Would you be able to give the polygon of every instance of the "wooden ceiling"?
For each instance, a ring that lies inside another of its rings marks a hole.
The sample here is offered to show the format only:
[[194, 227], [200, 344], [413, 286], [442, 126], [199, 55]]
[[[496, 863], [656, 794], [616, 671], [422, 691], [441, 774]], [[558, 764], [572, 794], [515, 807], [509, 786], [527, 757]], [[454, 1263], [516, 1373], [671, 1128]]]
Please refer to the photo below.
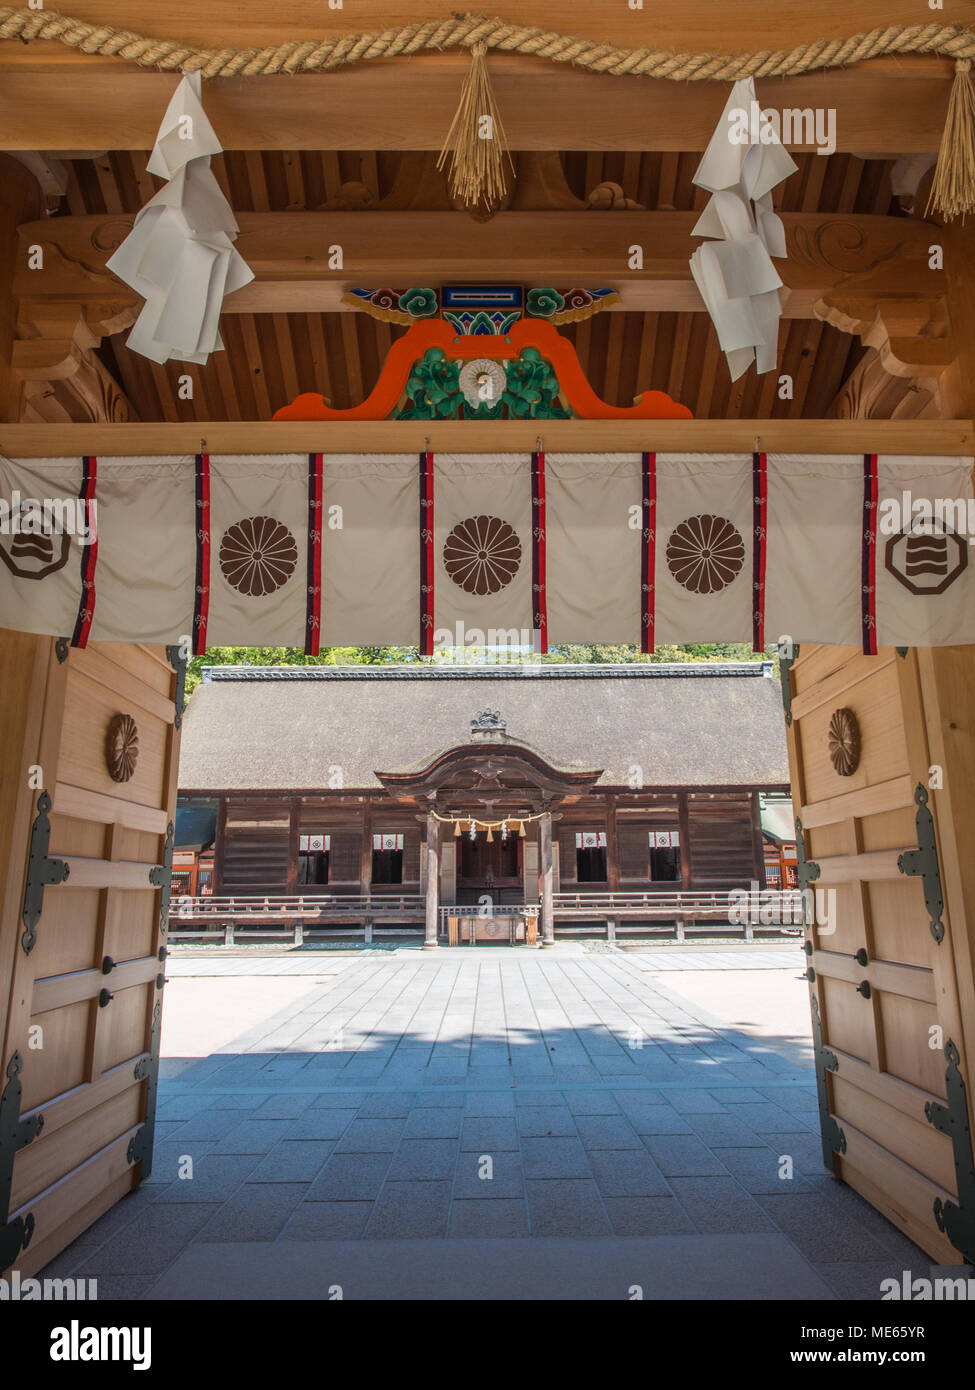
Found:
[[[266, 419], [300, 392], [320, 392], [338, 409], [359, 403], [375, 383], [391, 343], [406, 330], [351, 311], [331, 313], [235, 313], [222, 316], [221, 331], [226, 347], [203, 368], [173, 362], [161, 367], [125, 350], [125, 332], [103, 340], [99, 355], [126, 393], [139, 420], [160, 421]], [[615, 405], [628, 405], [639, 392], [659, 388], [688, 406], [697, 418], [821, 418], [829, 413], [866, 352], [858, 339], [816, 319], [782, 319], [779, 368], [794, 379], [793, 399], [778, 399], [778, 372], [758, 377], [753, 370], [732, 384], [706, 313], [608, 311], [565, 329], [596, 392]], [[219, 182], [236, 213], [358, 210], [368, 218], [370, 206], [392, 195], [404, 155], [396, 151], [256, 151], [222, 153], [212, 163]], [[699, 153], [589, 152], [562, 153], [563, 192], [578, 205], [602, 185], [617, 185], [603, 199], [620, 197], [649, 210], [686, 211], [702, 209], [707, 196], [691, 183]], [[798, 171], [775, 191], [778, 211], [871, 215], [900, 213], [891, 193], [889, 160], [797, 152]], [[121, 151], [68, 160], [68, 188], [54, 216], [135, 214], [154, 193], [160, 182], [144, 171], [149, 152]], [[449, 210], [452, 206], [442, 181], [433, 181], [426, 207]], [[886, 402], [894, 411], [912, 383], [894, 378]], [[179, 398], [177, 379], [189, 372], [194, 382], [193, 401]], [[584, 209], [579, 217], [612, 217], [613, 212]]]

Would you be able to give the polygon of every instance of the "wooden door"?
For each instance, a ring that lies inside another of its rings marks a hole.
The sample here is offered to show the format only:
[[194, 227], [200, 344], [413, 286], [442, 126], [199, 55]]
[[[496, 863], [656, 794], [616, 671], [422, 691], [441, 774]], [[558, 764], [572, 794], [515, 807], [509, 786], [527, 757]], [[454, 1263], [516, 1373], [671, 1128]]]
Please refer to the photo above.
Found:
[[147, 1174], [151, 1158], [178, 752], [177, 701], [181, 702], [181, 679], [164, 650], [116, 643], [71, 650], [64, 642], [3, 633], [0, 638], [4, 731], [13, 779], [0, 799], [4, 836], [2, 919], [0, 923], [0, 1034], [3, 1038], [3, 1114], [0, 1123], [0, 1265], [33, 1274]]
[[923, 652], [887, 649], [869, 658], [850, 648], [809, 647], [783, 673], [801, 883], [816, 897], [816, 921], [805, 928], [825, 1163], [937, 1260], [950, 1265], [975, 1256], [975, 1174], [972, 1167], [970, 1059], [975, 1042], [971, 941], [971, 870], [973, 835], [973, 706], [975, 647]]

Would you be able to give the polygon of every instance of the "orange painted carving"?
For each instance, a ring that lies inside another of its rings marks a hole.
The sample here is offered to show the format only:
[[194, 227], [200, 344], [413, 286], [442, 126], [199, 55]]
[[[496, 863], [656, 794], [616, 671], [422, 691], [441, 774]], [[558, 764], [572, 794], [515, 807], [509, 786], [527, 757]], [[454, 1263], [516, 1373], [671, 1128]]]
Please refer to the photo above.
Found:
[[275, 412], [273, 420], [304, 421], [344, 420], [383, 421], [391, 416], [403, 394], [413, 365], [431, 348], [440, 347], [448, 358], [466, 360], [479, 356], [495, 360], [516, 359], [525, 347], [534, 347], [550, 361], [567, 404], [581, 419], [692, 419], [692, 412], [662, 391], [645, 391], [631, 407], [616, 407], [602, 400], [593, 390], [584, 373], [572, 343], [546, 321], [526, 318], [517, 321], [506, 336], [461, 336], [444, 320], [440, 318], [418, 321], [391, 348], [378, 381], [366, 400], [347, 410], [332, 410], [318, 393], [301, 393], [292, 403]]

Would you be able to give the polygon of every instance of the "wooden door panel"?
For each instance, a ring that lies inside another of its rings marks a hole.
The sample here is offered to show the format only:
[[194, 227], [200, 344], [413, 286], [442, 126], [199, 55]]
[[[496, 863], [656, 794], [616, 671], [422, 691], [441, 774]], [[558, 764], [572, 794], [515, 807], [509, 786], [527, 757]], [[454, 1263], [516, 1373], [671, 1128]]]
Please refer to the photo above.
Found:
[[[939, 1261], [953, 1264], [975, 1255], [975, 1178], [972, 1173], [971, 1114], [968, 1061], [973, 1043], [971, 940], [957, 846], [960, 834], [975, 837], [972, 803], [944, 764], [933, 778], [930, 739], [944, 739], [945, 701], [935, 684], [943, 665], [926, 653], [883, 651], [873, 658], [843, 647], [802, 650], [784, 676], [792, 784], [803, 886], [834, 895], [835, 931], [811, 921], [806, 932], [826, 1163]], [[838, 709], [852, 710], [860, 729], [860, 756], [852, 775], [841, 775], [829, 748], [830, 721]], [[975, 649], [964, 649], [969, 657], [947, 683], [958, 711], [961, 690], [975, 690]], [[953, 849], [954, 882], [943, 873], [945, 836]], [[955, 813], [941, 791], [952, 786]], [[925, 704], [921, 667], [931, 687]]]
[[31, 1164], [20, 1163], [15, 1168], [15, 1178], [11, 1199], [12, 1210], [30, 1202], [47, 1189], [62, 1179], [77, 1166], [77, 1148], [82, 1139], [82, 1126], [90, 1144], [97, 1150], [99, 1136], [106, 1134], [116, 1136], [135, 1128], [141, 1123], [143, 1109], [138, 1088], [127, 1086], [124, 1092], [86, 1111], [82, 1122], [62, 1126], [56, 1133], [44, 1136], [44, 1142], [37, 1141]]
[[922, 886], [916, 879], [903, 879], [869, 883], [868, 892], [875, 952], [878, 959], [901, 962], [917, 968], [928, 969], [931, 953]]
[[[32, 798], [27, 825], [21, 810], [20, 895], [5, 891], [2, 942], [11, 981], [3, 1054], [15, 1071], [17, 1113], [38, 1131], [12, 1155], [10, 1211], [0, 1214], [0, 1238], [7, 1223], [4, 1251], [9, 1257], [12, 1231], [28, 1240], [14, 1261], [24, 1273], [35, 1272], [149, 1171], [162, 991], [167, 877], [171, 858], [178, 750], [177, 707], [179, 677], [167, 654], [157, 649], [110, 645], [79, 651], [49, 644], [47, 664], [34, 663], [35, 695], [44, 711], [24, 760], [40, 768], [45, 792]], [[128, 779], [114, 777], [106, 745], [111, 723], [120, 713], [134, 721], [139, 739], [135, 764]], [[24, 899], [24, 882], [45, 880], [42, 894], [27, 894], [39, 915], [30, 932], [15, 929]], [[45, 823], [47, 872], [26, 861], [32, 827]]]
[[934, 1005], [899, 995], [878, 992], [877, 1003], [887, 1073], [944, 1099], [946, 1095], [944, 1060], [941, 1049], [929, 1047], [930, 1031], [938, 1026], [938, 1011]]
[[45, 931], [39, 932], [31, 953], [34, 979], [41, 979], [87, 968], [92, 960], [97, 937], [101, 893], [96, 889], [74, 889], [71, 895], [59, 895], [52, 891], [45, 894], [43, 917]]
[[[916, 1109], [907, 1114], [894, 1110], [887, 1101], [883, 1101], [845, 1080], [838, 1072], [832, 1082], [836, 1111], [845, 1126], [854, 1125], [870, 1139], [887, 1147], [895, 1157], [928, 1174], [933, 1182], [948, 1190], [954, 1186], [955, 1179], [953, 1151], [948, 1138], [935, 1132], [932, 1140], [931, 1125], [916, 1118]], [[923, 1105], [930, 1097], [919, 1098], [923, 1114]]]
[[858, 993], [855, 986], [845, 981], [832, 979], [820, 974], [820, 1005], [825, 1037], [829, 1038], [830, 1044], [863, 1061], [870, 1061], [874, 1050], [874, 1031], [865, 1003]]

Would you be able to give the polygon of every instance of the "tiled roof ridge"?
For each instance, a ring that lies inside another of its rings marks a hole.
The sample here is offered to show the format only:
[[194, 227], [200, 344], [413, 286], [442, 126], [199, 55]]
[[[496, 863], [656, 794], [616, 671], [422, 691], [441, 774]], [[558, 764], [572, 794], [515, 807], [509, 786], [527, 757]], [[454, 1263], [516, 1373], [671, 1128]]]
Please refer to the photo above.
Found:
[[757, 662], [697, 663], [567, 663], [544, 665], [411, 666], [406, 665], [298, 666], [206, 666], [202, 668], [204, 682], [229, 681], [287, 681], [484, 680], [539, 678], [547, 680], [596, 680], [612, 678], [635, 679], [749, 677], [772, 676], [772, 661]]

